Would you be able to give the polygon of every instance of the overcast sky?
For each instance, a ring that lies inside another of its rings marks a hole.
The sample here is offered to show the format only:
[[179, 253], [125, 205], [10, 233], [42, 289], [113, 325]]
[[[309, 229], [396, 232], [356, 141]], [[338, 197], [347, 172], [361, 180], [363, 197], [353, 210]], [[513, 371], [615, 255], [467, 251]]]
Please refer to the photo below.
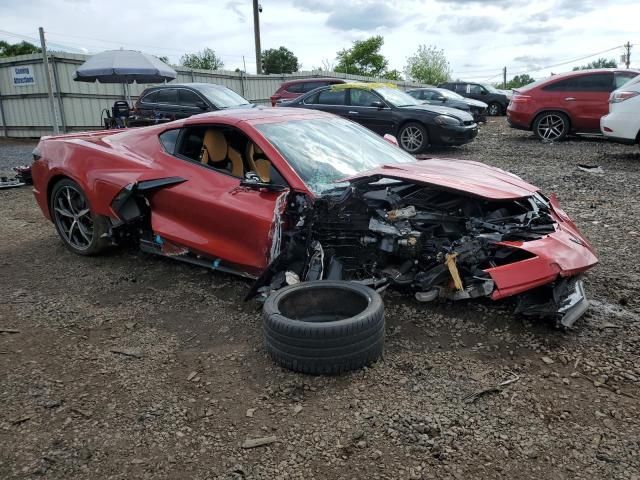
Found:
[[[350, 45], [352, 41], [380, 33], [385, 39], [383, 53], [390, 61], [390, 68], [403, 69], [407, 57], [413, 53], [419, 44], [432, 44], [444, 50], [451, 64], [454, 78], [497, 81], [501, 79], [501, 68], [506, 65], [510, 75], [526, 72], [537, 78], [586, 63], [592, 58], [549, 69], [540, 68], [614, 48], [601, 56], [619, 60], [624, 49], [615, 47], [630, 41], [637, 44], [632, 50], [632, 65], [640, 66], [640, 0], [371, 0], [261, 0], [263, 11], [260, 16], [263, 49], [285, 46], [297, 55], [305, 70], [321, 67], [324, 61], [335, 63], [335, 52]], [[227, 69], [241, 68], [244, 55], [248, 72], [255, 73], [255, 57], [251, 0], [126, 0], [0, 0], [0, 39], [16, 42], [24, 39], [7, 33], [22, 35], [37, 40], [37, 28], [43, 25], [52, 48], [91, 53], [121, 47], [167, 56], [176, 63], [183, 52], [194, 52], [209, 46], [221, 56]]]

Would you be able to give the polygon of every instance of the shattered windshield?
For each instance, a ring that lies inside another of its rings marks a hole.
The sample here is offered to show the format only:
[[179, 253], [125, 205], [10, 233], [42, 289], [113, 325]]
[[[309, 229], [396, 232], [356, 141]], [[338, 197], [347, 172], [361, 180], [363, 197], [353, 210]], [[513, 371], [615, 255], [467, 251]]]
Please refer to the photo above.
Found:
[[345, 119], [335, 118], [295, 120], [289, 122], [260, 124], [255, 126], [282, 155], [310, 189], [314, 193], [318, 195], [347, 184], [335, 184], [336, 181], [383, 165], [415, 162], [414, 158], [370, 131]]

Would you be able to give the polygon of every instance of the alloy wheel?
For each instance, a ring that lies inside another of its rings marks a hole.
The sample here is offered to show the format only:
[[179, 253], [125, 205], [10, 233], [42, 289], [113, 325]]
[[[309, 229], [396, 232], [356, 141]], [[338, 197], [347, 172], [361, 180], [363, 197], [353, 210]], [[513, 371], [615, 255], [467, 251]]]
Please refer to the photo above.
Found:
[[404, 150], [411, 152], [415, 152], [420, 150], [424, 142], [424, 136], [421, 130], [414, 126], [406, 126], [402, 131], [400, 137], [400, 143]]
[[489, 105], [488, 110], [489, 115], [494, 116], [495, 116], [499, 115], [500, 111], [500, 108], [498, 104], [493, 103]]
[[87, 250], [92, 244], [94, 232], [94, 228], [92, 216], [85, 197], [83, 193], [70, 185], [66, 185], [57, 191], [53, 202], [54, 218], [59, 231], [66, 242], [74, 248], [80, 250]]
[[541, 118], [537, 126], [537, 133], [541, 139], [551, 141], [559, 139], [564, 135], [566, 127], [564, 119], [558, 115], [554, 114], [549, 114]]

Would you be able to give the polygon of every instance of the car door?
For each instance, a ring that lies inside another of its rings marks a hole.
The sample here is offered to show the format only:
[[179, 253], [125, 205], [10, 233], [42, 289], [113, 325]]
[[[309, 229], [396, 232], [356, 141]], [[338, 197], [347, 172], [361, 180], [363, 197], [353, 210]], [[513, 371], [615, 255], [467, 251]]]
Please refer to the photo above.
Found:
[[178, 98], [179, 110], [176, 114], [176, 119], [188, 118], [189, 117], [196, 114], [202, 113], [209, 108], [204, 109], [200, 106], [208, 104], [199, 95], [191, 90], [184, 88], [178, 88]]
[[346, 95], [347, 89], [340, 89], [334, 90], [328, 88], [310, 96], [309, 98], [305, 99], [304, 104], [314, 109], [324, 111], [345, 117], [347, 117], [348, 108], [346, 104]]
[[[349, 103], [346, 117], [381, 135], [390, 134], [394, 133], [394, 127], [392, 111], [383, 99], [373, 91], [366, 89], [354, 88], [350, 88], [348, 96]], [[382, 106], [377, 105], [379, 102]]]
[[580, 131], [599, 131], [600, 118], [608, 113], [608, 100], [610, 93], [613, 89], [613, 72], [596, 72], [598, 73], [587, 74], [574, 77], [569, 86], [571, 90], [563, 92], [566, 94], [561, 96], [561, 102], [566, 110], [569, 111], [574, 129]]
[[164, 142], [162, 136], [160, 140], [166, 148], [159, 148], [157, 162], [162, 163], [168, 175], [181, 177], [187, 181], [157, 191], [150, 197], [151, 221], [156, 241], [187, 247], [192, 251], [213, 259], [212, 267], [239, 269], [251, 275], [258, 275], [277, 254], [279, 220], [278, 215], [289, 189], [281, 191], [258, 190], [241, 187], [239, 178], [202, 164], [199, 159], [197, 143], [202, 141], [198, 129], [216, 128], [212, 125], [186, 127], [180, 131], [174, 148]]
[[482, 85], [477, 84], [473, 84], [469, 83], [471, 84], [467, 84], [466, 89], [467, 94], [465, 96], [472, 99], [481, 100], [486, 97], [488, 92], [486, 90]]
[[151, 119], [155, 118], [155, 113], [157, 106], [156, 102], [157, 94], [155, 90], [148, 93], [141, 97], [136, 106], [137, 109], [136, 113], [143, 118], [147, 119]]
[[174, 121], [180, 113], [181, 108], [178, 103], [178, 93], [176, 88], [162, 88], [157, 91], [156, 100], [156, 108], [162, 118], [166, 118]]

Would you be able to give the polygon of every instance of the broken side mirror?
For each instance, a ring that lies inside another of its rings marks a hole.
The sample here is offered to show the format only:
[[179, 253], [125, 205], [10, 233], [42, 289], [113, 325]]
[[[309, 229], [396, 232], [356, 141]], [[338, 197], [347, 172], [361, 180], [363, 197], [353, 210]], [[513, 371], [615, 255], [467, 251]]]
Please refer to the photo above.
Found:
[[396, 137], [390, 134], [385, 134], [383, 137], [383, 139], [395, 146], [398, 147], [399, 147], [399, 145]]
[[240, 182], [240, 186], [254, 190], [282, 191], [287, 188], [284, 186], [262, 181], [258, 174], [252, 171], [248, 171], [250, 172], [246, 172], [244, 178]]

